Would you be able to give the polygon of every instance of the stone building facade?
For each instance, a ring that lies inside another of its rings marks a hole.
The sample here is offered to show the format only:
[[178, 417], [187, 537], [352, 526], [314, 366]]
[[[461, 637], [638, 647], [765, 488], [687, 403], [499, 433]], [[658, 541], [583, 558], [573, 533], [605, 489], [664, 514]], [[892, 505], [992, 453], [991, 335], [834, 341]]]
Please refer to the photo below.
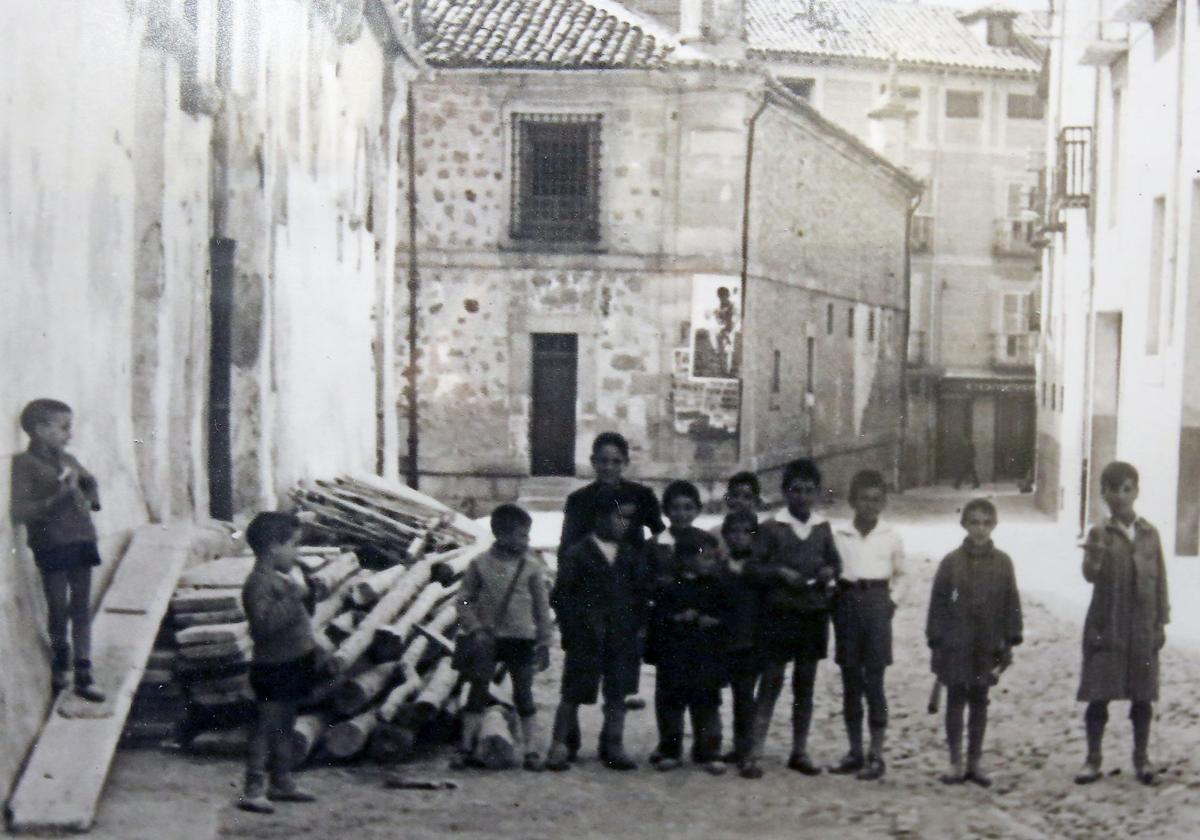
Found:
[[1040, 507], [1080, 527], [1105, 515], [1098, 479], [1105, 463], [1115, 459], [1130, 461], [1142, 472], [1137, 510], [1159, 528], [1165, 548], [1183, 556], [1200, 554], [1200, 178], [1200, 114], [1194, 106], [1200, 77], [1200, 15], [1194, 3], [1075, 0], [1057, 7], [1052, 27], [1063, 36], [1053, 44], [1050, 65], [1048, 155], [1051, 189], [1045, 209], [1044, 296], [1046, 342], [1039, 361], [1039, 446], [1037, 499]]
[[[783, 462], [812, 454], [826, 464], [831, 486], [842, 490], [851, 470], [868, 465], [894, 471], [897, 455], [904, 325], [905, 213], [918, 185], [860, 142], [757, 73], [676, 40], [651, 21], [616, 7], [578, 1], [512, 3], [506, 31], [472, 32], [468, 21], [482, 19], [434, 2], [421, 8], [421, 53], [438, 74], [414, 83], [416, 243], [397, 252], [397, 283], [416, 277], [415, 366], [416, 468], [423, 489], [447, 499], [484, 501], [519, 498], [541, 477], [587, 476], [590, 441], [596, 432], [614, 428], [631, 440], [635, 475], [654, 484], [685, 476], [712, 490], [737, 468], [757, 470], [772, 491]], [[572, 36], [555, 48], [528, 34], [543, 25]], [[397, 361], [408, 373], [404, 329], [397, 329]], [[399, 416], [404, 437], [412, 432], [403, 401]]]
[[[6, 407], [0, 506], [8, 510], [8, 461], [27, 444], [16, 417], [27, 400], [48, 395], [69, 402], [76, 412], [75, 453], [99, 478], [104, 509], [96, 516], [104, 563], [95, 585], [102, 590], [133, 529], [147, 522], [239, 515], [273, 505], [296, 478], [392, 463], [397, 443], [377, 405], [394, 406], [390, 333], [396, 221], [394, 173], [410, 68], [402, 50], [407, 28], [396, 25], [390, 5], [360, 0], [98, 0], [87, 2], [4, 3], [0, 28], [10, 35], [0, 65], [0, 202], [6, 209], [0, 240], [5, 305], [0, 313], [1, 401]], [[6, 793], [48, 706], [48, 655], [39, 582], [20, 531], [5, 516], [0, 533], [0, 790]]]

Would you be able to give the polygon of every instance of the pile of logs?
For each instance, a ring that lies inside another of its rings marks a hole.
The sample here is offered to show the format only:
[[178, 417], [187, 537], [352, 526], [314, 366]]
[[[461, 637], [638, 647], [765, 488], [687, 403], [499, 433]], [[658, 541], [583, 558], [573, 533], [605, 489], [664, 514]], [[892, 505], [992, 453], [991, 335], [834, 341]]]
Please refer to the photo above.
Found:
[[[298, 568], [316, 599], [313, 622], [317, 642], [336, 665], [335, 674], [316, 686], [302, 705], [293, 736], [293, 754], [299, 764], [315, 755], [342, 760], [366, 756], [383, 763], [407, 760], [421, 743], [450, 736], [465, 698], [463, 684], [450, 665], [450, 648], [456, 628], [455, 596], [459, 579], [471, 561], [490, 546], [485, 531], [430, 498], [380, 480], [341, 479], [304, 485], [294, 494], [301, 507], [317, 514], [305, 520], [320, 540], [343, 539], [358, 549], [370, 534], [374, 558], [393, 555], [397, 563], [378, 570], [363, 567], [358, 555], [343, 545], [302, 547]], [[164, 628], [165, 643], [155, 655], [171, 665], [171, 676], [186, 700], [187, 716], [179, 729], [181, 741], [199, 751], [236, 752], [243, 749], [253, 701], [248, 675], [252, 646], [240, 598], [241, 587], [255, 562], [249, 555], [220, 558], [191, 568], [180, 579]], [[158, 668], [153, 678], [160, 681], [165, 674]]]

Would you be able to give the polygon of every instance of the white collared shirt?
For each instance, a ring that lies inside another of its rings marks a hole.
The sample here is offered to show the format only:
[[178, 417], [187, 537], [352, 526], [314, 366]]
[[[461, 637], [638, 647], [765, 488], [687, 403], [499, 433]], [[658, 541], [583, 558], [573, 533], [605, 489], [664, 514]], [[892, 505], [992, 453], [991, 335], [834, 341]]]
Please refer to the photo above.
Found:
[[864, 537], [851, 521], [838, 524], [834, 529], [835, 543], [842, 561], [842, 578], [848, 581], [867, 580], [892, 580], [903, 573], [905, 558], [903, 543], [899, 532], [891, 526], [881, 521]]
[[619, 543], [612, 541], [604, 540], [600, 538], [593, 533], [592, 536], [593, 541], [609, 564], [612, 565], [615, 561], [619, 548]]
[[1135, 513], [1133, 521], [1127, 526], [1114, 516], [1109, 516], [1109, 523], [1118, 529], [1128, 538], [1131, 543], [1135, 542], [1136, 538], [1136, 527], [1138, 518]]
[[814, 527], [827, 521], [823, 515], [815, 511], [811, 511], [807, 521], [802, 522], [790, 513], [786, 507], [774, 515], [773, 519], [789, 526], [800, 540], [808, 539]]

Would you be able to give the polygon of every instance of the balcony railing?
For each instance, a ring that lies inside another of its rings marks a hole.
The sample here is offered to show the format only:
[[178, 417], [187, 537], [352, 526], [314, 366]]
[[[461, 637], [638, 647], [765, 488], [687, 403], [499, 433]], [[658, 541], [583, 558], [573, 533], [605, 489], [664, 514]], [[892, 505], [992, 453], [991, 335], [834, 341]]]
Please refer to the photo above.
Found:
[[1088, 207], [1092, 189], [1092, 179], [1090, 149], [1092, 130], [1091, 126], [1075, 126], [1062, 129], [1058, 138], [1055, 172], [1055, 203], [1061, 207]]
[[993, 367], [1007, 369], [1030, 368], [1034, 366], [1038, 343], [1038, 334], [1030, 332], [1022, 333], [1001, 333], [993, 335]]
[[1019, 256], [1030, 255], [1033, 251], [1039, 222], [1033, 218], [1034, 214], [1031, 210], [1029, 219], [1011, 219], [999, 220], [996, 224], [993, 241], [993, 252], [998, 255]]

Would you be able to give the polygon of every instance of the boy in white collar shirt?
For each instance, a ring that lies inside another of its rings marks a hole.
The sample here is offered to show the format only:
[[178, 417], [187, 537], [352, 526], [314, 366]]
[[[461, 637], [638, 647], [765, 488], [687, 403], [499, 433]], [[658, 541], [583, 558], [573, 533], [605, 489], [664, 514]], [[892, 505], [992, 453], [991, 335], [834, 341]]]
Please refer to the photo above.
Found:
[[[884, 683], [885, 670], [892, 662], [892, 618], [896, 607], [891, 595], [892, 585], [903, 571], [904, 547], [898, 531], [879, 519], [888, 498], [883, 476], [873, 469], [856, 472], [849, 487], [849, 502], [854, 512], [853, 520], [834, 526], [834, 541], [843, 564], [833, 611], [835, 659], [841, 670], [843, 689], [843, 713], [850, 751], [831, 772], [844, 775], [855, 774], [861, 780], [879, 780], [886, 771], [883, 753], [888, 714]], [[864, 758], [863, 749], [864, 696], [868, 712], [870, 746]]]

